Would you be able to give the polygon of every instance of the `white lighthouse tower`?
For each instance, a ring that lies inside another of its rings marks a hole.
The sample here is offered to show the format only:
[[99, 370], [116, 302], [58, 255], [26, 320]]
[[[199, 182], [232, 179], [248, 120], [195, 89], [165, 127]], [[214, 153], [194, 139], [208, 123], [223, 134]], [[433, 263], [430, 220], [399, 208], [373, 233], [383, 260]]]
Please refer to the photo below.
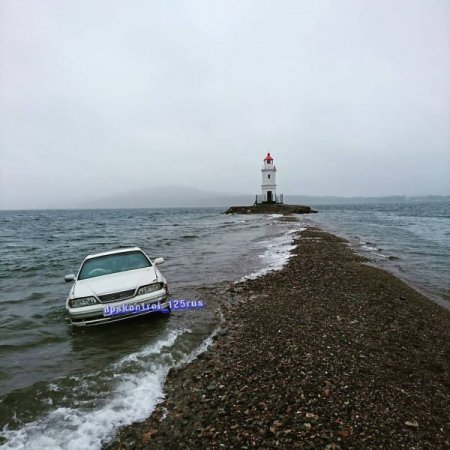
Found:
[[262, 192], [262, 201], [266, 203], [276, 203], [277, 199], [276, 194], [276, 168], [274, 164], [273, 159], [268, 152], [263, 162], [263, 166], [261, 170], [262, 174], [262, 186], [261, 184]]

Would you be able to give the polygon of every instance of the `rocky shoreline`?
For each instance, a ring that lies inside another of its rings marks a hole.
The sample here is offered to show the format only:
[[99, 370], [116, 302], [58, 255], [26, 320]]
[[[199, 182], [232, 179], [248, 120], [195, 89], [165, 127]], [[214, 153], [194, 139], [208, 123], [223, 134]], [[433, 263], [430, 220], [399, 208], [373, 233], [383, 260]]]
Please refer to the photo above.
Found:
[[188, 366], [170, 372], [165, 387], [166, 399], [145, 422], [133, 424], [118, 431], [117, 437], [103, 449], [220, 449], [224, 448], [295, 449], [433, 449], [450, 448], [450, 312], [437, 305], [389, 273], [364, 263], [364, 259], [353, 252], [343, 239], [316, 229], [309, 228], [302, 232], [292, 257], [283, 269], [255, 280], [249, 280], [230, 289], [223, 328], [216, 336], [210, 349]]

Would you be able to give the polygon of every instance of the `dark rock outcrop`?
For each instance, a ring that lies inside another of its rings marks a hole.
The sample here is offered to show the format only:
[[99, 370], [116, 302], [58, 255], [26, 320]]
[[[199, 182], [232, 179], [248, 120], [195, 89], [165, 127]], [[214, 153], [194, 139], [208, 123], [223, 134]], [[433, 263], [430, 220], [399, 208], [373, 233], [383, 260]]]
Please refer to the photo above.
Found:
[[233, 206], [228, 209], [224, 214], [303, 214], [316, 213], [317, 211], [313, 210], [308, 206], [298, 205], [276, 204], [255, 204], [250, 206]]

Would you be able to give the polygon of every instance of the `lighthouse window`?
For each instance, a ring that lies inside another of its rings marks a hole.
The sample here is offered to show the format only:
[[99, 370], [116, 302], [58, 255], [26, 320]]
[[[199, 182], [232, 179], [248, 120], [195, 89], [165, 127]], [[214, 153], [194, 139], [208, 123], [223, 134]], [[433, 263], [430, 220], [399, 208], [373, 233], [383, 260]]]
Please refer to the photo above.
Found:
[[270, 179], [270, 174], [268, 174], [268, 179]]

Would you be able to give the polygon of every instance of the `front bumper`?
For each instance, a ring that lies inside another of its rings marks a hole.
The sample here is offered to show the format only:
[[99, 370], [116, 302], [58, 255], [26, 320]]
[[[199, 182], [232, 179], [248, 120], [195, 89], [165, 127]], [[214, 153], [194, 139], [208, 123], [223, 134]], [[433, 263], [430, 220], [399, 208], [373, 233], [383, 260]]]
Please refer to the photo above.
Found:
[[[78, 327], [99, 325], [109, 323], [116, 322], [146, 315], [164, 310], [169, 310], [168, 293], [163, 289], [163, 293], [155, 292], [149, 295], [145, 295], [128, 299], [129, 300], [110, 303], [97, 304], [90, 306], [78, 308], [67, 308], [69, 315], [69, 319], [71, 324]], [[123, 306], [131, 306], [156, 305], [160, 308], [141, 308], [141, 311], [108, 315], [104, 314], [105, 307], [114, 308], [123, 308]]]

